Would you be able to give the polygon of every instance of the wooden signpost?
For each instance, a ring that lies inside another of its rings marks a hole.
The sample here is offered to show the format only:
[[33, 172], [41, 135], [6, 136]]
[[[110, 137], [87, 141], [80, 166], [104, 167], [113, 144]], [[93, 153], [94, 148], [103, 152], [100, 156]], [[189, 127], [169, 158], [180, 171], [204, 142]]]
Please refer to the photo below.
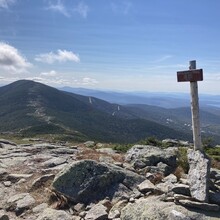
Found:
[[194, 60], [192, 61], [190, 61], [190, 63], [189, 70], [185, 71], [181, 71], [177, 72], [177, 81], [180, 82], [190, 82], [191, 98], [191, 102], [192, 122], [193, 136], [194, 144], [194, 149], [202, 151], [201, 133], [200, 128], [199, 108], [198, 88], [197, 80], [198, 81], [202, 81], [203, 79], [203, 70], [201, 69], [196, 69], [196, 61]]

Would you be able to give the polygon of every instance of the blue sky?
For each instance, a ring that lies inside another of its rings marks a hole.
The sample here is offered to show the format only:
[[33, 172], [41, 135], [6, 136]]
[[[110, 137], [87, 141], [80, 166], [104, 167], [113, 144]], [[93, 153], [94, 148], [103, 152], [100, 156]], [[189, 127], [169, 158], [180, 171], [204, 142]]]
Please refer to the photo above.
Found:
[[67, 86], [114, 90], [162, 92], [189, 92], [189, 83], [176, 83], [176, 71], [187, 70], [190, 60], [197, 59], [197, 68], [204, 68], [204, 81], [199, 83], [199, 92], [206, 93], [220, 94], [220, 0], [187, 0], [181, 1], [171, 0], [37, 0], [0, 0], [0, 84], [6, 84], [19, 79], [31, 79], [57, 87]]

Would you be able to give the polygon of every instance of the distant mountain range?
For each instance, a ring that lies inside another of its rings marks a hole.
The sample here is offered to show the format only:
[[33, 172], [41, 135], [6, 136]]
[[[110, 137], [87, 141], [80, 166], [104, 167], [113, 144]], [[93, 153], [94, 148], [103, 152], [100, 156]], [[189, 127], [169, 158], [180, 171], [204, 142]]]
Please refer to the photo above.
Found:
[[[33, 81], [25, 80], [21, 80], [0, 88], [0, 132], [5, 133], [13, 133], [28, 136], [33, 136], [39, 134], [56, 134], [76, 140], [87, 140], [89, 139], [106, 142], [131, 143], [136, 142], [147, 137], [154, 136], [160, 139], [167, 138], [173, 138], [187, 140], [192, 140], [191, 123], [191, 115], [189, 107], [173, 108], [171, 109], [139, 103], [128, 104], [128, 99], [130, 103], [138, 95], [127, 94], [124, 100], [120, 93], [114, 93], [115, 97], [120, 97], [120, 100], [124, 101], [124, 105], [112, 102], [112, 103], [94, 97], [94, 93], [91, 93], [87, 96], [60, 90]], [[212, 136], [216, 142], [220, 141], [220, 109], [212, 107], [201, 109], [201, 113], [203, 132], [204, 136]], [[174, 103], [174, 99], [165, 96], [161, 99], [158, 94], [159, 99], [168, 102], [165, 106], [169, 106], [169, 100]], [[113, 97], [111, 93], [105, 93], [105, 97], [109, 96], [109, 98]], [[90, 90], [83, 90], [89, 92]]]
[[[190, 106], [190, 93], [159, 93], [153, 92], [123, 92], [105, 91], [89, 89], [82, 88], [62, 87], [60, 90], [82, 95], [86, 96], [90, 96], [105, 100], [111, 103], [115, 103], [124, 105], [129, 104], [143, 104], [157, 106], [165, 108], [173, 108], [186, 107]], [[220, 95], [215, 95], [199, 94], [200, 102], [200, 107], [220, 107]]]

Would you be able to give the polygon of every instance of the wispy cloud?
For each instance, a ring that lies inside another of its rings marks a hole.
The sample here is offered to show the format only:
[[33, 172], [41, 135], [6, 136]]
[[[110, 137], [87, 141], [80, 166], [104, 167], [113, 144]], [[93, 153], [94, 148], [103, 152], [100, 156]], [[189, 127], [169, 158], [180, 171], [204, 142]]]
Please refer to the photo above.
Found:
[[208, 81], [216, 81], [214, 82], [219, 81], [220, 81], [220, 73], [218, 72], [213, 73], [215, 72], [207, 72], [205, 75], [205, 80]]
[[70, 51], [62, 50], [57, 50], [57, 52], [55, 53], [53, 52], [42, 54], [37, 55], [35, 59], [36, 61], [51, 64], [57, 61], [60, 62], [72, 61], [75, 62], [80, 62], [80, 60], [79, 56]]
[[81, 83], [83, 85], [94, 85], [98, 83], [99, 82], [95, 79], [88, 77], [84, 77], [81, 82], [78, 83]]
[[7, 9], [17, 1], [15, 0], [0, 0], [0, 8]]
[[75, 7], [73, 11], [76, 12], [84, 18], [87, 18], [88, 13], [89, 9], [89, 6], [83, 2], [79, 2], [77, 6]]
[[70, 14], [65, 6], [61, 0], [57, 0], [57, 2], [55, 4], [50, 1], [49, 4], [49, 6], [45, 8], [48, 10], [55, 11], [53, 12], [58, 12], [62, 14], [67, 17], [70, 17]]
[[57, 75], [57, 72], [53, 70], [52, 70], [48, 72], [44, 72], [40, 73], [40, 76], [53, 77]]
[[5, 70], [9, 72], [10, 73], [17, 73], [26, 72], [28, 68], [32, 66], [32, 64], [27, 61], [24, 56], [22, 56], [18, 50], [14, 47], [6, 43], [2, 42], [0, 42], [0, 68]]
[[67, 7], [62, 0], [58, 0], [55, 2], [49, 1], [49, 5], [46, 8], [46, 10], [48, 10], [60, 13], [67, 17], [71, 17], [73, 14], [77, 14], [84, 18], [88, 18], [87, 17], [89, 11], [89, 7], [85, 2], [81, 1], [74, 7]]
[[168, 60], [174, 56], [171, 55], [165, 55], [151, 62], [156, 63], [158, 63], [163, 62], [167, 60]]
[[97, 84], [98, 82], [97, 80], [89, 77], [76, 78], [72, 77], [73, 78], [66, 77], [61, 73], [54, 75], [56, 76], [50, 77], [48, 75], [41, 74], [37, 76], [30, 76], [25, 78], [25, 79], [32, 80], [44, 83], [44, 84], [53, 85], [58, 86], [56, 85], [62, 86], [66, 85], [67, 86], [92, 86]]
[[126, 15], [129, 13], [132, 7], [132, 3], [129, 1], [127, 0], [123, 0], [125, 1], [112, 1], [111, 4], [111, 8], [114, 13], [120, 13]]

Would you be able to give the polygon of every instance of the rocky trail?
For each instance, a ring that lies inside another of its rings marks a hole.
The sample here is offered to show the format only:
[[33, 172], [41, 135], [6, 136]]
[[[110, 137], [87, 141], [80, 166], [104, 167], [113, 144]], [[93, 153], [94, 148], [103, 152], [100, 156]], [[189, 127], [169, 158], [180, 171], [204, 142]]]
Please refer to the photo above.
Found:
[[177, 172], [177, 154], [178, 148], [174, 146], [166, 149], [147, 145], [135, 145], [125, 154], [118, 153], [104, 144], [96, 144], [92, 141], [73, 146], [65, 143], [49, 143], [37, 140], [27, 144], [17, 144], [10, 141], [1, 139], [0, 144], [0, 220], [14, 220], [18, 219], [37, 220], [141, 220], [149, 219], [156, 220], [187, 220], [191, 219], [208, 220], [220, 219], [220, 170], [211, 169], [209, 197], [207, 202], [201, 202], [192, 198], [190, 192], [187, 174]]

